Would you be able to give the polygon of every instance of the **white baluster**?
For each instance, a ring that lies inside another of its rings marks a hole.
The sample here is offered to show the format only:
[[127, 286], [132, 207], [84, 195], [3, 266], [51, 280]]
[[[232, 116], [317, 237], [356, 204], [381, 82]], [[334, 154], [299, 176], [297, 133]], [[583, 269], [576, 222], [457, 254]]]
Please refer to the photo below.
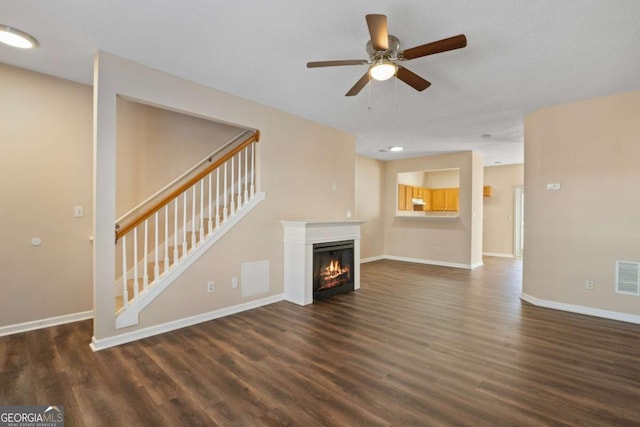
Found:
[[159, 214], [157, 211], [155, 214], [155, 234], [154, 265], [154, 281], [158, 280], [159, 274], [160, 274], [159, 269], [159, 235], [158, 231], [159, 225], [158, 223], [159, 219]]
[[211, 172], [208, 176], [208, 234], [211, 234], [213, 230], [212, 211], [212, 204], [211, 200], [212, 194], [212, 187], [211, 183], [212, 179], [212, 175]]
[[242, 195], [242, 183], [241, 176], [242, 157], [241, 152], [242, 151], [238, 152], [238, 199], [237, 206], [239, 210], [242, 206], [243, 204]]
[[146, 292], [148, 285], [148, 220], [144, 220], [144, 243], [143, 248], [144, 246], [143, 261], [143, 287]]
[[219, 189], [220, 181], [219, 177], [220, 173], [220, 169], [219, 166], [216, 170], [216, 199], [215, 220], [215, 224], [216, 230], [220, 225], [220, 221], [219, 202], [220, 197], [219, 194]]
[[174, 228], [173, 243], [174, 247], [173, 254], [173, 261], [172, 265], [176, 264], [178, 260], [178, 201], [178, 197], [177, 196], [175, 200], [174, 198]]
[[188, 191], [183, 192], [183, 227], [182, 231], [183, 236], [182, 249], [182, 257], [185, 257], [187, 253], [188, 246], [187, 245], [186, 235], [187, 229], [186, 230], [187, 218], [187, 197]]
[[133, 231], [134, 240], [133, 243], [133, 264], [134, 298], [133, 297], [134, 302], [138, 302], [139, 287], [138, 274], [137, 241], [137, 227], [135, 227]]
[[254, 177], [255, 169], [255, 143], [254, 141], [251, 145], [252, 152], [251, 169], [251, 187], [250, 194], [251, 198], [253, 198], [255, 193], [255, 186], [254, 182], [255, 176]]
[[227, 162], [225, 162], [224, 165], [224, 184], [223, 188], [224, 192], [223, 209], [223, 222], [227, 222], [226, 221], [228, 217], [227, 204]]
[[164, 209], [164, 273], [168, 272], [169, 266], [168, 241], [169, 241], [168, 228], [169, 227], [168, 223], [169, 219], [168, 214], [168, 203]]
[[197, 228], [196, 219], [196, 184], [194, 184], [192, 188], [192, 211], [191, 230], [192, 228], [191, 235], [191, 245], [192, 251], [195, 247], [196, 243], [196, 226]]
[[245, 152], [244, 157], [245, 161], [244, 184], [244, 202], [245, 204], [248, 200], [248, 147], [245, 147], [244, 152]]
[[204, 177], [200, 182], [200, 221], [199, 238], [201, 242], [203, 241], [204, 237], [204, 200], [205, 202], [204, 195]]
[[128, 291], [128, 280], [127, 267], [126, 244], [126, 235], [122, 237], [122, 255], [123, 273], [122, 277], [123, 285], [123, 307], [126, 309], [128, 306], [128, 298], [129, 300]]
[[235, 214], [235, 210], [234, 189], [235, 189], [234, 182], [235, 177], [234, 174], [234, 164], [233, 157], [229, 160], [231, 164], [231, 187], [230, 185], [231, 192], [231, 202], [230, 200], [231, 206], [231, 215]]

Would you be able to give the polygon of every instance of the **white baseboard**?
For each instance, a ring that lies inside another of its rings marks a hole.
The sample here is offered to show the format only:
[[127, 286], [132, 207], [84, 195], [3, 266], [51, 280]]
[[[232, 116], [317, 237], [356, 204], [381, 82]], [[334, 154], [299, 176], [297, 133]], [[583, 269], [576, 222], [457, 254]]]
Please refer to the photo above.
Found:
[[361, 258], [360, 261], [361, 264], [364, 263], [372, 262], [385, 259], [385, 256], [381, 255], [379, 256], [377, 256], [365, 258]]
[[575, 313], [614, 320], [637, 324], [640, 324], [640, 316], [626, 313], [605, 310], [584, 306], [575, 305], [553, 301], [540, 299], [524, 293], [519, 296], [523, 300], [537, 306]]
[[0, 327], [0, 336], [4, 336], [54, 326], [70, 323], [83, 320], [90, 319], [93, 317], [93, 311], [82, 312], [76, 313], [28, 322]]
[[468, 269], [473, 269], [483, 265], [482, 262], [474, 264], [467, 264], [446, 262], [433, 260], [419, 259], [417, 258], [401, 257], [389, 255], [386, 255], [382, 258], [398, 261], [417, 263], [423, 264], [440, 266], [457, 268]]
[[97, 339], [93, 336], [90, 346], [93, 351], [96, 351], [142, 339], [212, 320], [245, 311], [278, 302], [284, 300], [284, 294], [279, 294], [273, 296], [216, 310], [169, 322], [102, 339]]
[[483, 252], [483, 256], [497, 257], [506, 258], [510, 258], [512, 259], [516, 257], [513, 254], [501, 253]]

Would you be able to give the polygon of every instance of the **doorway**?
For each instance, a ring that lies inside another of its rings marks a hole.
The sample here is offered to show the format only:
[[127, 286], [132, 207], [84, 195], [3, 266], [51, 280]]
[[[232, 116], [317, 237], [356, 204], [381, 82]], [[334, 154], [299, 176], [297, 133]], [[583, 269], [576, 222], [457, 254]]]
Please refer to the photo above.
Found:
[[514, 187], [514, 254], [516, 258], [520, 258], [523, 256], [524, 246], [524, 187], [520, 185]]

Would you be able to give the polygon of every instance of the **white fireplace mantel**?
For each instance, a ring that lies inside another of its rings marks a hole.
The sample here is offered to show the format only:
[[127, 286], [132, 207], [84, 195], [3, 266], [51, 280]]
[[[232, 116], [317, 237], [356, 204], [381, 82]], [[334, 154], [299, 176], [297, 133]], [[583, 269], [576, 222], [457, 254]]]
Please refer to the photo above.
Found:
[[365, 222], [361, 220], [299, 220], [297, 221], [281, 221], [284, 227], [284, 294], [286, 300], [301, 305], [307, 305], [313, 303], [313, 243], [320, 243], [347, 240], [354, 240], [354, 290], [360, 289], [360, 225]]

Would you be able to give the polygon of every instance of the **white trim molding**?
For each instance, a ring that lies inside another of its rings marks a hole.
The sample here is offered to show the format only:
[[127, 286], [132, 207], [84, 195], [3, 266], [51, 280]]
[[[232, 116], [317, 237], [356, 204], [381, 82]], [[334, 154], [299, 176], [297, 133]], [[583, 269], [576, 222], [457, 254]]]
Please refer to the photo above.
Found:
[[49, 318], [0, 327], [0, 336], [4, 336], [14, 334], [45, 328], [89, 319], [93, 318], [93, 311], [87, 311], [76, 313]]
[[454, 263], [442, 261], [421, 259], [415, 258], [403, 257], [388, 255], [386, 255], [382, 258], [386, 259], [405, 262], [417, 263], [431, 265], [447, 267], [459, 268], [466, 269], [474, 269], [479, 267], [484, 264], [481, 262], [470, 264]]
[[524, 293], [521, 293], [520, 298], [524, 301], [528, 302], [536, 306], [575, 313], [597, 317], [637, 324], [640, 324], [640, 316], [631, 314], [599, 309], [585, 306], [575, 305], [553, 301], [540, 299]]
[[93, 337], [90, 347], [94, 352], [146, 338], [179, 329], [212, 320], [263, 306], [282, 301], [284, 300], [284, 294], [278, 294], [276, 295], [228, 307], [161, 324], [106, 338], [100, 339]]
[[361, 264], [364, 263], [372, 262], [382, 260], [386, 259], [385, 258], [385, 256], [381, 255], [379, 256], [377, 256], [365, 258], [361, 258], [360, 262]]
[[483, 256], [496, 257], [507, 258], [514, 259], [515, 257], [513, 254], [501, 253], [483, 252]]

